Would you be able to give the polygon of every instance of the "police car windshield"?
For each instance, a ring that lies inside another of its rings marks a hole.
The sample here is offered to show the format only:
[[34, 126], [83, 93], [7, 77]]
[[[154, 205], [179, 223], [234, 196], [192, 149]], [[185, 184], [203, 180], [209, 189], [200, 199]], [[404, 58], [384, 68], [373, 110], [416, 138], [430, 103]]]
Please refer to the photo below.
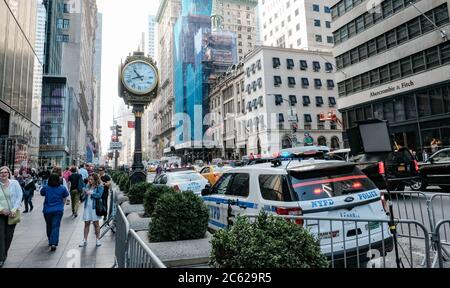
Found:
[[172, 175], [174, 180], [177, 181], [187, 182], [190, 181], [196, 181], [204, 179], [200, 174], [196, 173], [177, 173]]
[[298, 196], [300, 201], [304, 201], [327, 198], [356, 193], [369, 190], [376, 189], [376, 187], [371, 180], [354, 165], [340, 165], [320, 164], [308, 169], [289, 170], [289, 175], [291, 179], [292, 187]]

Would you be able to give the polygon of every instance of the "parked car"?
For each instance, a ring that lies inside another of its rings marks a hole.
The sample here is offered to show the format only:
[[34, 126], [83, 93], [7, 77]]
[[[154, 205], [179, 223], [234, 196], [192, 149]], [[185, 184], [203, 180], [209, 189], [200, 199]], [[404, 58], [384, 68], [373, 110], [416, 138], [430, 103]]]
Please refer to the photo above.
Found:
[[350, 158], [349, 162], [355, 163], [359, 168], [363, 172], [372, 180], [379, 189], [386, 189], [387, 187], [382, 174], [383, 172], [389, 180], [389, 184], [388, 188], [393, 191], [404, 191], [405, 187], [414, 183], [419, 177], [419, 170], [418, 163], [407, 148], [400, 148], [399, 150], [386, 153], [367, 153], [358, 155]]
[[153, 182], [156, 185], [164, 185], [172, 187], [176, 190], [182, 192], [191, 191], [200, 196], [202, 190], [208, 184], [208, 180], [202, 176], [198, 172], [191, 170], [183, 170], [185, 171], [166, 172], [156, 177]]
[[329, 159], [332, 160], [339, 160], [348, 162], [351, 157], [351, 150], [350, 148], [346, 148], [344, 149], [340, 149], [331, 151], [327, 154]]
[[200, 172], [200, 174], [208, 180], [211, 185], [214, 185], [224, 172], [229, 170], [233, 168], [234, 167], [228, 166], [219, 166], [211, 165], [209, 166], [203, 167]]
[[442, 190], [450, 191], [450, 148], [446, 148], [438, 151], [428, 158], [428, 160], [419, 164], [419, 171], [420, 179], [416, 181], [410, 186], [412, 190], [418, 191], [422, 191], [426, 190], [427, 186], [439, 186]]
[[[225, 228], [233, 224], [235, 217], [239, 215], [258, 214], [260, 210], [264, 210], [268, 213], [282, 215], [297, 215], [361, 219], [388, 219], [385, 203], [379, 191], [372, 181], [357, 168], [355, 164], [338, 161], [331, 161], [309, 159], [298, 161], [282, 161], [278, 167], [273, 167], [272, 163], [268, 163], [235, 168], [225, 173], [214, 186], [205, 188], [202, 192], [203, 200], [210, 210], [209, 229], [214, 230]], [[359, 254], [360, 260], [366, 259], [369, 247], [387, 252], [391, 251], [393, 246], [391, 235], [386, 224], [368, 226], [362, 223], [345, 226], [332, 224], [327, 221], [321, 221], [320, 224], [308, 225], [314, 235], [321, 235], [321, 251], [330, 258], [332, 253], [335, 261], [343, 261], [344, 249], [347, 260]], [[355, 241], [355, 232], [358, 228], [358, 247]], [[302, 221], [296, 221], [299, 225]]]

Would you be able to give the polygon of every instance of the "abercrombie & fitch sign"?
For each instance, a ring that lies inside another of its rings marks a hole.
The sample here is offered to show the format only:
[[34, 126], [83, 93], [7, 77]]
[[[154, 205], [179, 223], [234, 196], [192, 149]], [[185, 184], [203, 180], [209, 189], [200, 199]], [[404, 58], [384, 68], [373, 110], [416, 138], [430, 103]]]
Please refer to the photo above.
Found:
[[411, 80], [408, 82], [402, 82], [399, 84], [394, 86], [390, 86], [387, 88], [382, 90], [370, 92], [370, 97], [375, 97], [380, 96], [384, 94], [400, 90], [414, 86], [416, 84]]

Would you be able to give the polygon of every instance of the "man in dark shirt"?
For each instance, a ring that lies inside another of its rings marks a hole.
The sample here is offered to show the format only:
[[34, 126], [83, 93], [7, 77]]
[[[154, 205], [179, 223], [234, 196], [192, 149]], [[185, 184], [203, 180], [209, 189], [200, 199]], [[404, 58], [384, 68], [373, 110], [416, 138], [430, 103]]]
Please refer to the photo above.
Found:
[[103, 202], [106, 208], [106, 212], [103, 220], [105, 221], [107, 220], [108, 206], [108, 198], [109, 192], [111, 185], [112, 181], [110, 176], [107, 173], [106, 175], [105, 167], [101, 166], [100, 168], [99, 166], [99, 172], [100, 178], [103, 184], [104, 188], [104, 190], [102, 196]]
[[78, 216], [78, 210], [80, 202], [80, 198], [82, 191], [84, 183], [81, 175], [77, 172], [77, 169], [74, 165], [70, 170], [72, 174], [69, 177], [69, 179], [68, 184], [71, 197], [72, 211], [73, 215], [72, 215], [74, 218]]

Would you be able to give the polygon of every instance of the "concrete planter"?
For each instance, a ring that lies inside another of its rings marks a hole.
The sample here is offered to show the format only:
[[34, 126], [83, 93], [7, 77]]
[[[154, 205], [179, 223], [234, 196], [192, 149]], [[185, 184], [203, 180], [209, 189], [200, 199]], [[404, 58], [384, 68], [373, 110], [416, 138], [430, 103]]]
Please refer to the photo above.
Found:
[[127, 201], [123, 203], [122, 202], [121, 207], [123, 211], [126, 216], [129, 214], [134, 212], [139, 213], [143, 213], [145, 212], [144, 205], [142, 204], [131, 204], [129, 203], [131, 202]]
[[202, 239], [177, 241], [159, 242], [150, 243], [148, 239], [148, 231], [141, 231], [136, 233], [168, 268], [175, 268], [188, 267], [192, 268], [197, 267], [209, 267], [207, 263], [208, 263], [211, 252], [211, 243], [210, 243], [212, 236], [209, 232], [206, 232], [205, 237]]
[[128, 213], [127, 219], [130, 225], [130, 229], [132, 229], [136, 231], [136, 232], [143, 231], [148, 231], [149, 229], [149, 225], [151, 222], [151, 218], [144, 217], [143, 218], [144, 212], [136, 213], [138, 212], [133, 212], [129, 214]]

